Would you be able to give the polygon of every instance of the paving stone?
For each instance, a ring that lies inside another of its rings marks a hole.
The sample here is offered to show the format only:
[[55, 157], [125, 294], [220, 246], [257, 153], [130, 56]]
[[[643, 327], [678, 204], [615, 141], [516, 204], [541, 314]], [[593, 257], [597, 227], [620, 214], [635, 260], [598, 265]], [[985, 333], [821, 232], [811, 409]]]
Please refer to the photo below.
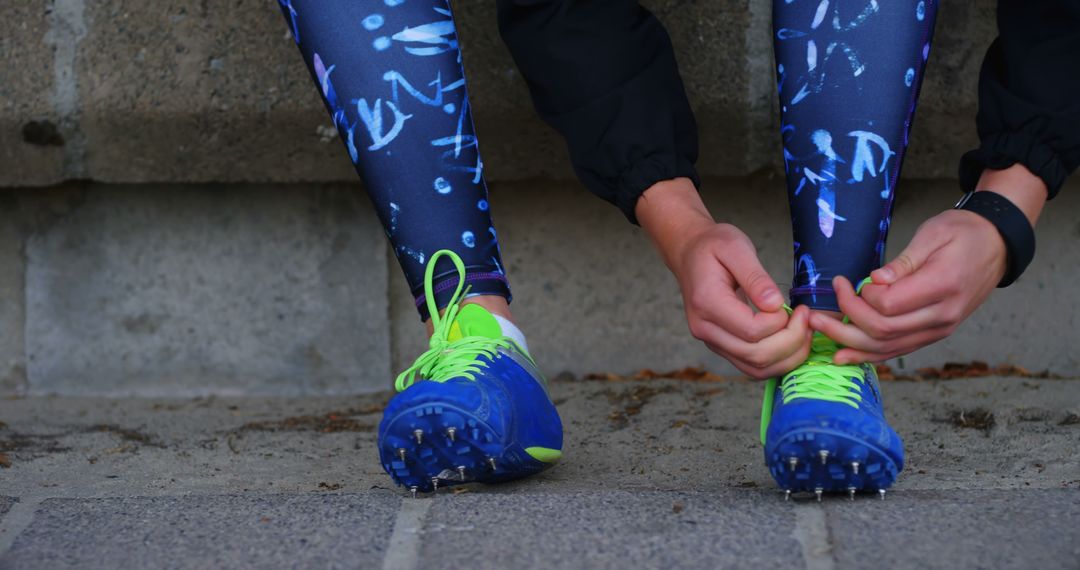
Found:
[[838, 568], [1011, 568], [1076, 569], [1080, 560], [1080, 495], [1074, 489], [1046, 490], [980, 490], [925, 491], [897, 493], [882, 503], [875, 499], [827, 502], [831, 539]]
[[49, 499], [40, 504], [34, 520], [16, 539], [10, 551], [0, 557], [1, 567], [98, 568], [229, 568], [274, 567], [349, 568], [378, 566], [387, 548], [400, 498], [388, 493], [359, 494], [161, 497], [153, 498]]
[[12, 506], [18, 502], [18, 499], [14, 497], [0, 496], [0, 517], [7, 513], [12, 507]]
[[[639, 491], [572, 493], [469, 494], [440, 498], [432, 505], [421, 542], [421, 566], [492, 568], [543, 567], [551, 568], [700, 567], [796, 567], [802, 565], [800, 546], [792, 536], [794, 521], [790, 507], [776, 502], [774, 494], [725, 490], [714, 493], [682, 493]], [[486, 546], [480, 552], [468, 545], [480, 543]]]

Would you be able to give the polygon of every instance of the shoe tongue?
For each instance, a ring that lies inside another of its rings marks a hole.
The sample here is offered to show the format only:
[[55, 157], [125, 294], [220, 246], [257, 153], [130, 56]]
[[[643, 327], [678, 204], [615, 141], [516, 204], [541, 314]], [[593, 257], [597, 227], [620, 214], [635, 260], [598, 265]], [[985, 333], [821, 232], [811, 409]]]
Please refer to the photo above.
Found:
[[467, 336], [473, 336], [496, 339], [502, 338], [503, 334], [501, 326], [492, 314], [478, 304], [468, 304], [462, 306], [451, 326], [448, 336], [448, 341], [453, 342]]

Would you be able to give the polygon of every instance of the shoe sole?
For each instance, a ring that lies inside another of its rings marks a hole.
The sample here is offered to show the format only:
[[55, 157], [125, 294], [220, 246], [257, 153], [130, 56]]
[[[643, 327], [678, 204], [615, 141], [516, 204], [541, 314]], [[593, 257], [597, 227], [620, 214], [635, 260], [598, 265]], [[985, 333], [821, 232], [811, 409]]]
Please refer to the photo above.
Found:
[[[540, 472], [549, 466], [529, 455], [519, 443], [506, 441], [484, 421], [452, 404], [436, 402], [426, 402], [402, 410], [384, 422], [379, 437], [380, 460], [385, 470], [397, 484], [418, 492], [432, 492], [438, 488], [473, 482], [492, 483], [514, 480]], [[419, 443], [416, 438], [419, 429], [421, 433]], [[453, 428], [453, 439], [448, 433]], [[405, 450], [403, 461], [400, 450]]]
[[[882, 492], [892, 486], [899, 472], [896, 461], [882, 449], [852, 435], [834, 430], [816, 428], [792, 430], [766, 450], [766, 462], [774, 479], [782, 489], [792, 492], [805, 492], [824, 493], [843, 492], [851, 494], [864, 491]], [[791, 457], [798, 459], [793, 472], [791, 468]]]

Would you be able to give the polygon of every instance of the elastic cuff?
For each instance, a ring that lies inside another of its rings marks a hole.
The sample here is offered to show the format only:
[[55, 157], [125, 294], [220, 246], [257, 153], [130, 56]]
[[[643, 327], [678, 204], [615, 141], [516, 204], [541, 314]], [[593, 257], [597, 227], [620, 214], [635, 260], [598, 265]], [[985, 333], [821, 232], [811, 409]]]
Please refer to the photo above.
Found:
[[840, 312], [840, 310], [835, 292], [832, 287], [812, 286], [793, 287], [789, 292], [790, 304], [793, 308], [802, 305], [806, 305], [810, 308], [815, 310], [832, 311]]
[[633, 225], [640, 225], [635, 214], [636, 203], [643, 193], [657, 183], [662, 181], [685, 177], [690, 179], [696, 188], [700, 190], [700, 177], [693, 163], [682, 156], [668, 157], [655, 156], [646, 158], [631, 165], [629, 169], [620, 174], [615, 195], [615, 204]]
[[1058, 156], [1048, 145], [1025, 133], [996, 133], [983, 136], [980, 148], [965, 153], [960, 161], [959, 176], [961, 187], [964, 192], [975, 190], [984, 168], [1003, 169], [1019, 163], [1043, 180], [1048, 190], [1048, 199], [1052, 199], [1058, 192], [1068, 176], [1068, 170]]
[[[504, 297], [509, 304], [512, 299], [508, 281], [505, 274], [489, 271], [485, 268], [471, 270], [467, 268], [465, 279], [465, 287], [469, 290], [463, 297], [470, 297], [480, 295], [495, 295]], [[433, 290], [436, 306], [440, 309], [445, 308], [449, 303], [458, 286], [458, 277], [455, 271], [433, 278]], [[413, 292], [417, 309], [422, 323], [430, 318], [425, 294], [422, 290]]]

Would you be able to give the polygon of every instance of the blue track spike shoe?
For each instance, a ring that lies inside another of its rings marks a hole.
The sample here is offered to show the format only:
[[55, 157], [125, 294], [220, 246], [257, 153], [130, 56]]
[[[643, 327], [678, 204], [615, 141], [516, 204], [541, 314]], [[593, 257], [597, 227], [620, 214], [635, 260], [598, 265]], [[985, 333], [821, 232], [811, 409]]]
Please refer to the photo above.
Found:
[[[499, 482], [521, 478], [542, 471], [561, 458], [563, 437], [561, 420], [547, 392], [545, 380], [527, 351], [502, 333], [500, 324], [489, 312], [476, 304], [460, 305], [466, 269], [458, 256], [446, 249], [432, 255], [426, 267], [425, 292], [434, 330], [429, 349], [396, 379], [397, 395], [389, 402], [379, 427], [378, 440], [381, 464], [394, 481], [416, 493], [467, 482]], [[435, 305], [432, 285], [435, 262], [444, 255], [452, 259], [459, 275], [457, 290], [441, 318]]]
[[811, 352], [806, 362], [780, 379], [771, 379], [767, 382], [761, 421], [761, 436], [766, 464], [776, 482], [789, 496], [794, 492], [814, 492], [820, 501], [823, 493], [846, 492], [853, 499], [857, 492], [867, 491], [879, 493], [884, 499], [885, 490], [892, 485], [903, 466], [904, 457], [902, 440], [885, 420], [877, 375], [873, 365], [835, 365], [832, 358], [840, 346], [817, 331], [813, 334]]

